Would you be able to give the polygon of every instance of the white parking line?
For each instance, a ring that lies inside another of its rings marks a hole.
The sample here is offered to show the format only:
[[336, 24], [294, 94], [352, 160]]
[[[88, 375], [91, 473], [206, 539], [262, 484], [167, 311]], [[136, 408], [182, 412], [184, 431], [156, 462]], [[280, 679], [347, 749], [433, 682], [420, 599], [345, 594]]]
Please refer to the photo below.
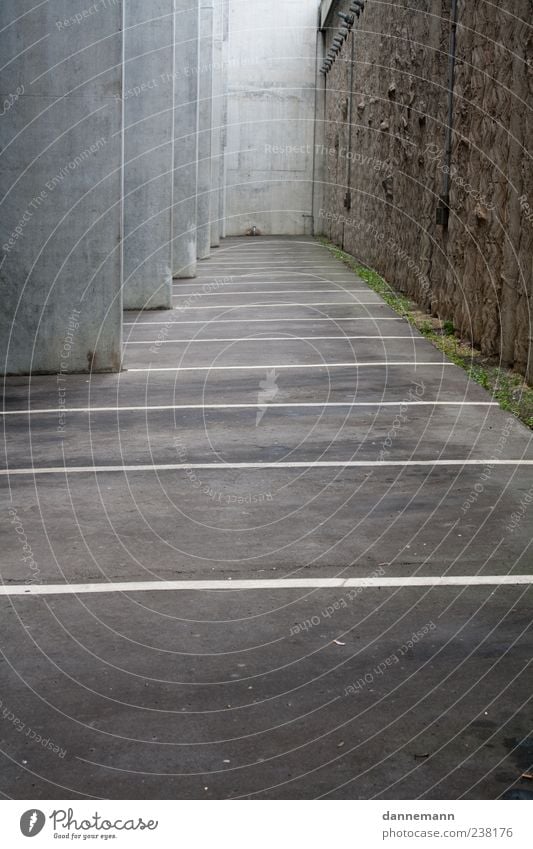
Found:
[[243, 337], [223, 338], [201, 339], [196, 338], [190, 339], [169, 339], [146, 341], [134, 341], [128, 340], [123, 344], [128, 345], [155, 345], [159, 346], [165, 344], [193, 344], [204, 343], [202, 344], [231, 342], [233, 343], [266, 342], [278, 341], [287, 342], [313, 341], [356, 340], [394, 340], [427, 341], [421, 336], [409, 335], [399, 336], [350, 336], [346, 335], [324, 336], [294, 336], [290, 335], [274, 337]]
[[397, 461], [326, 461], [304, 462], [251, 462], [217, 463], [156, 464], [109, 466], [98, 466], [70, 467], [64, 466], [4, 469], [0, 470], [0, 476], [7, 476], [69, 474], [106, 473], [184, 471], [191, 470], [218, 471], [222, 470], [307, 469], [394, 468], [480, 467], [489, 466], [519, 466], [533, 466], [533, 460], [515, 459], [504, 460], [486, 459], [473, 460], [469, 459], [454, 460], [419, 460]]
[[[181, 281], [176, 284], [176, 277], [173, 284], [178, 290], [187, 286], [196, 286], [196, 290], [205, 291], [210, 285], [210, 283], [202, 283], [201, 280], [207, 280], [217, 284], [218, 288], [223, 289], [226, 293], [226, 286], [294, 286], [295, 283], [300, 283], [306, 287], [313, 283], [319, 286], [324, 286], [327, 282], [334, 286], [340, 286], [340, 289], [327, 289], [331, 292], [339, 292], [343, 291], [352, 292], [358, 291], [370, 295], [374, 294], [373, 290], [369, 287], [365, 289], [349, 289], [354, 283], [353, 277], [344, 279], [340, 278], [333, 280], [328, 279], [324, 280], [318, 280], [314, 278], [311, 280], [302, 280], [298, 278], [295, 280], [271, 280], [268, 278], [264, 280], [243, 280], [242, 277], [236, 277], [233, 274], [226, 283], [218, 277], [194, 277], [195, 283], [188, 283]], [[237, 295], [238, 292], [227, 293]], [[257, 294], [261, 295], [263, 294], [260, 290]], [[321, 291], [317, 289], [312, 291]], [[296, 291], [303, 291], [299, 289]], [[191, 295], [195, 293], [190, 292]]]
[[[353, 286], [354, 281], [353, 276], [344, 280], [318, 280], [314, 279], [310, 280], [276, 280], [248, 280], [236, 279], [233, 277], [229, 278], [227, 282], [216, 277], [195, 277], [193, 283], [186, 282], [185, 277], [177, 283], [175, 277], [173, 284], [177, 289], [181, 289], [187, 286], [195, 286], [205, 292], [209, 284], [205, 283], [197, 283], [196, 280], [211, 280], [226, 292], [226, 286], [269, 286], [273, 284], [276, 286], [294, 286], [295, 283], [302, 283], [305, 287], [314, 282], [317, 286], [322, 286], [326, 283], [331, 283], [335, 285], [348, 286]], [[372, 290], [368, 287], [364, 289], [349, 289], [346, 291], [361, 292], [367, 294], [371, 294]], [[327, 292], [336, 292], [343, 291], [343, 289], [328, 289]], [[320, 289], [310, 289], [309, 291], [320, 292]], [[238, 295], [238, 292], [230, 293], [226, 293]], [[298, 289], [298, 293], [304, 290]], [[259, 295], [264, 294], [259, 291]], [[221, 295], [225, 293], [220, 292]], [[216, 294], [212, 292], [210, 294]]]
[[387, 367], [385, 368], [412, 366], [419, 367], [453, 367], [453, 363], [448, 361], [422, 362], [415, 360], [410, 361], [392, 362], [387, 361], [373, 362], [328, 363], [296, 364], [263, 364], [246, 366], [242, 365], [224, 366], [200, 366], [132, 368], [126, 369], [130, 373], [159, 372], [223, 371], [255, 371], [309, 369], [334, 369]]
[[230, 304], [226, 304], [203, 306], [186, 306], [176, 308], [182, 312], [188, 310], [221, 310], [228, 309], [228, 310], [261, 308], [282, 308], [291, 307], [300, 308], [305, 307], [346, 306], [362, 306], [387, 307], [388, 305], [380, 301], [365, 302], [353, 300], [348, 302], [320, 302], [298, 303], [294, 302], [282, 303], [270, 303], [266, 302], [234, 305]]
[[309, 271], [314, 268], [325, 268], [335, 272], [335, 262], [324, 265], [317, 265], [314, 260], [300, 260], [301, 266], [291, 262], [249, 262], [243, 257], [242, 262], [216, 262], [213, 267], [217, 270], [227, 271], [228, 268], [263, 268], [267, 271], [298, 271], [302, 268], [307, 271]]
[[443, 587], [489, 587], [533, 585], [533, 575], [505, 575], [496, 575], [405, 577], [330, 579], [309, 578], [301, 579], [249, 579], [164, 581], [106, 583], [10, 585], [0, 586], [0, 596], [38, 596], [61, 595], [103, 594], [137, 592], [190, 591], [224, 592], [275, 590], [299, 590], [316, 589], [327, 590], [420, 587], [438, 588]]
[[[115, 406], [101, 407], [41, 408], [0, 411], [0, 416], [15, 416], [68, 413], [142, 412], [147, 411], [179, 411], [241, 409], [261, 409], [266, 405], [257, 403], [211, 404], [174, 405]], [[412, 401], [401, 400], [390, 402], [292, 402], [280, 403], [268, 402], [268, 408], [348, 408], [359, 408], [423, 407], [449, 406], [454, 407], [499, 407], [497, 402], [434, 401]]]
[[[225, 291], [213, 292], [202, 291], [194, 293], [185, 293], [179, 296], [174, 293], [174, 297], [181, 297], [185, 298], [198, 297], [212, 297], [229, 296], [233, 295], [238, 296], [250, 294], [255, 296], [260, 295], [310, 294], [323, 294], [327, 293], [332, 294], [348, 295], [355, 294], [372, 294], [372, 291], [367, 289], [354, 290], [344, 289], [313, 289], [307, 290], [303, 289], [295, 290], [274, 290], [258, 292], [229, 292]], [[180, 288], [178, 284], [177, 288]]]
[[[146, 321], [124, 322], [123, 326], [133, 326], [137, 327], [148, 326], [171, 326], [183, 324], [196, 324], [211, 325], [219, 323], [263, 323], [286, 322], [298, 323], [301, 322], [330, 322], [343, 323], [357, 321], [368, 321], [376, 323], [387, 321], [403, 322], [406, 320], [401, 317], [377, 317], [368, 316], [356, 317], [337, 318], [327, 317], [279, 318], [241, 319], [218, 319], [190, 320], [178, 321], [170, 318], [165, 321]], [[176, 308], [175, 312], [180, 314], [184, 311]]]

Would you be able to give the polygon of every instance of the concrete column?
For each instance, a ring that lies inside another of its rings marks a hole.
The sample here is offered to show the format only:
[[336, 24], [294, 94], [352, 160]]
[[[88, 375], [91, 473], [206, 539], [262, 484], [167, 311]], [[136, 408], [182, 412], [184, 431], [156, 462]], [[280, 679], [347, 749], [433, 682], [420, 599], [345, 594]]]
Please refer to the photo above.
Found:
[[220, 235], [222, 239], [226, 237], [226, 195], [227, 169], [226, 154], [228, 130], [227, 126], [228, 122], [228, 92], [229, 74], [228, 70], [231, 59], [229, 44], [230, 10], [230, 0], [222, 0], [223, 8], [223, 42], [222, 46], [223, 64], [223, 72], [222, 76], [223, 86], [222, 109], [222, 129], [221, 148], [222, 152], [221, 169], [221, 186], [219, 212], [220, 218]]
[[204, 259], [210, 257], [211, 237], [211, 194], [212, 166], [211, 162], [212, 150], [212, 116], [213, 39], [214, 7], [213, 0], [200, 0], [200, 36], [199, 69], [198, 151], [197, 250], [198, 259]]
[[224, 0], [216, 0], [214, 7], [213, 40], [212, 108], [212, 127], [211, 142], [212, 148], [211, 191], [211, 248], [220, 246], [221, 230], [221, 202], [223, 171], [223, 134], [224, 112], [224, 57], [223, 53], [224, 35]]
[[121, 298], [122, 174], [122, 95], [123, 11], [122, 0], [107, 0], [90, 8], [85, 0], [51, 0], [40, 4], [17, 0], [2, 0], [0, 7], [0, 54], [2, 58], [2, 99], [0, 125], [0, 281], [3, 301], [0, 316], [0, 371], [19, 374], [119, 370], [121, 363], [122, 302]]
[[125, 156], [124, 179], [125, 196], [124, 203], [124, 309], [172, 308], [172, 239], [174, 120], [174, 0], [150, 0], [149, 3], [129, 2], [125, 3], [124, 130], [124, 152]]
[[190, 278], [196, 275], [197, 244], [198, 139], [199, 31], [199, 0], [175, 0], [175, 57], [174, 160], [173, 265], [174, 277]]

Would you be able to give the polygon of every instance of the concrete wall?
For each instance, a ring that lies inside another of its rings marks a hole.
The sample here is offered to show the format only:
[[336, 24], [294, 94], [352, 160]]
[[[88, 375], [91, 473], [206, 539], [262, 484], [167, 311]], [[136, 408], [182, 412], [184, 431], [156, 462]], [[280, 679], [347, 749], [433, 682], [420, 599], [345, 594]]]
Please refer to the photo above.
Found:
[[304, 0], [288, 0], [282, 3], [242, 0], [230, 0], [230, 19], [228, 79], [228, 119], [226, 211], [228, 235], [242, 235], [254, 224], [265, 234], [302, 234], [311, 230], [314, 118], [315, 56], [317, 16], [317, 4]]
[[0, 53], [2, 57], [3, 114], [0, 119], [0, 280], [3, 300], [0, 318], [0, 370], [10, 373], [117, 370], [121, 362], [122, 93], [122, 1], [117, 0], [84, 17], [87, 3], [82, 0], [50, 0], [45, 4], [36, 4], [31, 0], [2, 0], [0, 7]]
[[[315, 226], [434, 314], [449, 320], [486, 354], [533, 377], [530, 355], [533, 235], [533, 172], [528, 151], [532, 135], [531, 112], [525, 105], [531, 98], [533, 55], [530, 0], [516, 0], [511, 16], [498, 5], [476, 0], [459, 0], [458, 59], [455, 95], [455, 128], [453, 139], [449, 228], [437, 225], [436, 215], [446, 170], [445, 142], [451, 0], [421, 0], [415, 6], [407, 0], [385, 5], [369, 1], [326, 79], [325, 176], [323, 215], [318, 214]], [[350, 2], [323, 0], [322, 11], [327, 14], [326, 50], [339, 26], [336, 11], [348, 9]]]
[[124, 131], [124, 309], [172, 308], [173, 169], [174, 165], [174, 0], [128, 0], [125, 6]]

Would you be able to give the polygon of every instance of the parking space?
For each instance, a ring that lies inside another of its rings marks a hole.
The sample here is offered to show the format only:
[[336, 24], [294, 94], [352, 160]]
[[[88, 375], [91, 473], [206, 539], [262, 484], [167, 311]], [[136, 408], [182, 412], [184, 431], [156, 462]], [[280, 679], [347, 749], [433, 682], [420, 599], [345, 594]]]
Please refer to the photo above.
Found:
[[524, 743], [531, 731], [531, 519], [533, 451], [529, 432], [322, 247], [311, 239], [228, 239], [192, 280], [174, 281], [175, 310], [125, 314], [125, 370], [119, 375], [65, 376], [60, 397], [57, 377], [8, 378], [2, 417], [6, 448], [0, 483], [3, 493], [1, 620], [1, 792], [13, 798], [498, 798], [518, 786], [533, 757]]

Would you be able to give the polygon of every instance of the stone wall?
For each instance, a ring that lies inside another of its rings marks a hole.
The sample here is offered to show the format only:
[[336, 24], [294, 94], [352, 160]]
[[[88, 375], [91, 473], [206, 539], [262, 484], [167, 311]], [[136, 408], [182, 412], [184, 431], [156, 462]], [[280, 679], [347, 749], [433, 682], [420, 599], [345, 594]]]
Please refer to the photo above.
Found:
[[[459, 0], [449, 226], [438, 225], [436, 214], [446, 171], [445, 140], [447, 120], [451, 0], [397, 0], [394, 4], [369, 0], [325, 79], [325, 103], [322, 157], [324, 180], [320, 211], [315, 216], [315, 227], [375, 270], [431, 313], [453, 321], [457, 329], [485, 353], [533, 377], [530, 360], [533, 235], [533, 173], [530, 154], [533, 69], [532, 0], [513, 0], [512, 12], [480, 0]], [[342, 23], [336, 12], [347, 12], [351, 3], [325, 0], [322, 5], [325, 51]]]

